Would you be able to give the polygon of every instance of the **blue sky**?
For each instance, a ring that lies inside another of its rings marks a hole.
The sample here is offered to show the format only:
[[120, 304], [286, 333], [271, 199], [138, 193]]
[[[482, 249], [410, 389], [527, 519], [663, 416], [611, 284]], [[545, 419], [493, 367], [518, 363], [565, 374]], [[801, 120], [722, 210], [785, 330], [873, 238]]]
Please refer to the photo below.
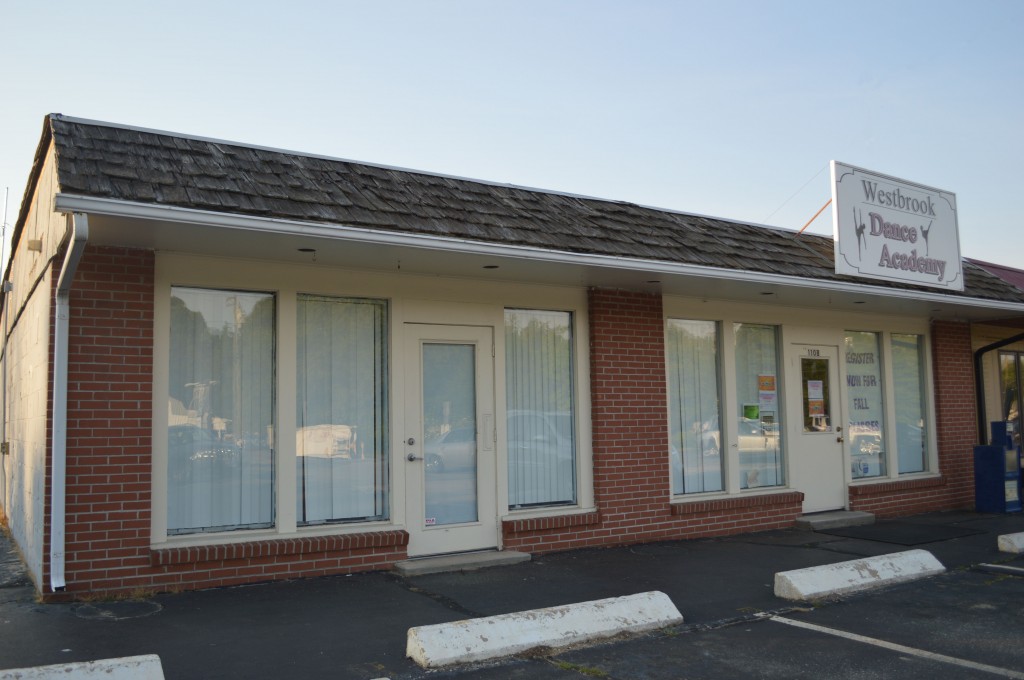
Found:
[[[171, 3], [1, 0], [0, 191], [9, 186], [8, 236], [20, 203], [44, 115], [49, 112], [619, 200], [799, 230], [830, 197], [828, 162], [832, 159], [957, 193], [962, 254], [1024, 269], [1019, 167], [1024, 151], [1024, 3], [1018, 0], [845, 2], [759, 1], [548, 0], [261, 2], [178, 1]], [[808, 231], [831, 234], [829, 210]]]

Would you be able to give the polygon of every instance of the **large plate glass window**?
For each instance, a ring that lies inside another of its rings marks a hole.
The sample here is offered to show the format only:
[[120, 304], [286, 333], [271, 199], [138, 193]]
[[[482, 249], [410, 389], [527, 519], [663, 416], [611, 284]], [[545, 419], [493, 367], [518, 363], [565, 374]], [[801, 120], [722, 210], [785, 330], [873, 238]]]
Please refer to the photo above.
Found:
[[891, 340], [895, 409], [896, 419], [895, 423], [899, 474], [921, 472], [926, 469], [927, 455], [927, 440], [924, 415], [925, 409], [925, 385], [923, 335], [892, 333]]
[[384, 301], [300, 295], [298, 299], [297, 357], [296, 508], [298, 525], [385, 518], [387, 513], [388, 466], [387, 337], [387, 307]]
[[775, 326], [739, 323], [734, 325], [736, 373], [736, 395], [740, 488], [751, 488], [785, 485], [782, 435], [783, 429], [780, 406], [779, 390], [777, 330]]
[[272, 294], [175, 287], [171, 289], [168, 446], [168, 534], [178, 534], [269, 526], [273, 523], [274, 371], [274, 298]]
[[719, 416], [720, 412], [718, 332], [716, 322], [669, 319], [666, 350], [668, 367], [671, 484], [673, 494], [681, 494], [723, 491], [723, 478]]
[[886, 466], [883, 393], [882, 384], [883, 379], [879, 340], [877, 332], [847, 331], [844, 340], [846, 375], [846, 394], [850, 417], [847, 438], [850, 443], [851, 472], [853, 479], [885, 476], [887, 472]]
[[575, 431], [574, 425], [572, 316], [570, 312], [508, 309], [505, 314], [507, 432], [509, 504], [512, 508], [576, 503]]

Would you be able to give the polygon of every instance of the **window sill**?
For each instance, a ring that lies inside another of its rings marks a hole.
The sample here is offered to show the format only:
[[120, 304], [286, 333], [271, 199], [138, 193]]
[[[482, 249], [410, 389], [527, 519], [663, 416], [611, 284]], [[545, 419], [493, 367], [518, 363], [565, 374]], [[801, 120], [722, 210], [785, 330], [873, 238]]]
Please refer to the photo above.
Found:
[[804, 498], [803, 492], [782, 489], [774, 492], [744, 493], [734, 495], [710, 497], [683, 500], [674, 498], [670, 506], [672, 515], [690, 515], [694, 514], [779, 505], [801, 505]]
[[560, 512], [556, 509], [547, 508], [545, 512], [537, 511], [526, 511], [522, 513], [515, 513], [502, 517], [502, 527], [504, 535], [510, 534], [593, 525], [600, 524], [600, 515], [596, 508], [587, 509], [571, 508]]
[[917, 473], [912, 476], [906, 476], [896, 479], [889, 478], [875, 479], [868, 481], [850, 482], [849, 491], [851, 497], [866, 496], [919, 489], [944, 486], [947, 482], [941, 474], [937, 475], [927, 473], [923, 475]]
[[198, 545], [165, 545], [150, 548], [150, 565], [156, 567], [185, 564], [283, 556], [340, 552], [344, 551], [405, 546], [410, 538], [405, 530], [391, 529], [376, 531], [363, 531], [356, 533], [336, 533], [328, 535], [306, 535], [300, 534], [284, 537], [267, 535], [259, 538], [250, 535], [247, 540]]

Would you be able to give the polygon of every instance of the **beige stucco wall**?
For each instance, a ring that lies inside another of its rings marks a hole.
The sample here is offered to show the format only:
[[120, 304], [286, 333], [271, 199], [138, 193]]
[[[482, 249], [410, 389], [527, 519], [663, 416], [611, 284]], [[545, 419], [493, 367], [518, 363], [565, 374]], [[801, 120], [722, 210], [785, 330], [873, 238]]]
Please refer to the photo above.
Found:
[[[44, 524], [47, 511], [45, 493], [47, 449], [47, 429], [50, 331], [52, 311], [51, 301], [52, 265], [66, 228], [66, 218], [53, 212], [53, 199], [57, 186], [52, 147], [41, 172], [21, 236], [14, 248], [10, 277], [12, 288], [5, 300], [2, 321], [5, 339], [3, 372], [5, 409], [4, 439], [9, 442], [9, 455], [3, 457], [0, 472], [0, 497], [10, 530], [26, 561], [32, 578], [38, 583], [42, 582], [44, 559], [47, 548], [44, 542]], [[29, 249], [32, 241], [39, 241], [40, 250]]]

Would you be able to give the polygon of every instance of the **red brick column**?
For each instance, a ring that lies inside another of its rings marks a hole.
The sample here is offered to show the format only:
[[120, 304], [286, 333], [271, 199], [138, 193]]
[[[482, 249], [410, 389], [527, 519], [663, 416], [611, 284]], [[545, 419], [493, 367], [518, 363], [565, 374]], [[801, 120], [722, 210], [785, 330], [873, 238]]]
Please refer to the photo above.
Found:
[[977, 443], [977, 409], [970, 323], [935, 320], [932, 325], [932, 346], [936, 425], [940, 472], [949, 484], [948, 508], [973, 508], [974, 499], [973, 448]]
[[69, 348], [67, 472], [66, 493], [66, 577], [69, 593], [90, 590], [100, 584], [120, 583], [149, 565], [151, 513], [151, 453], [153, 349], [154, 255], [148, 251], [89, 246], [79, 265], [71, 292], [71, 315]]
[[667, 396], [665, 369], [664, 326], [661, 296], [610, 290], [590, 290], [591, 390], [593, 433], [594, 490], [604, 527], [621, 536], [652, 531], [651, 522], [669, 516], [670, 480], [668, 449]]

